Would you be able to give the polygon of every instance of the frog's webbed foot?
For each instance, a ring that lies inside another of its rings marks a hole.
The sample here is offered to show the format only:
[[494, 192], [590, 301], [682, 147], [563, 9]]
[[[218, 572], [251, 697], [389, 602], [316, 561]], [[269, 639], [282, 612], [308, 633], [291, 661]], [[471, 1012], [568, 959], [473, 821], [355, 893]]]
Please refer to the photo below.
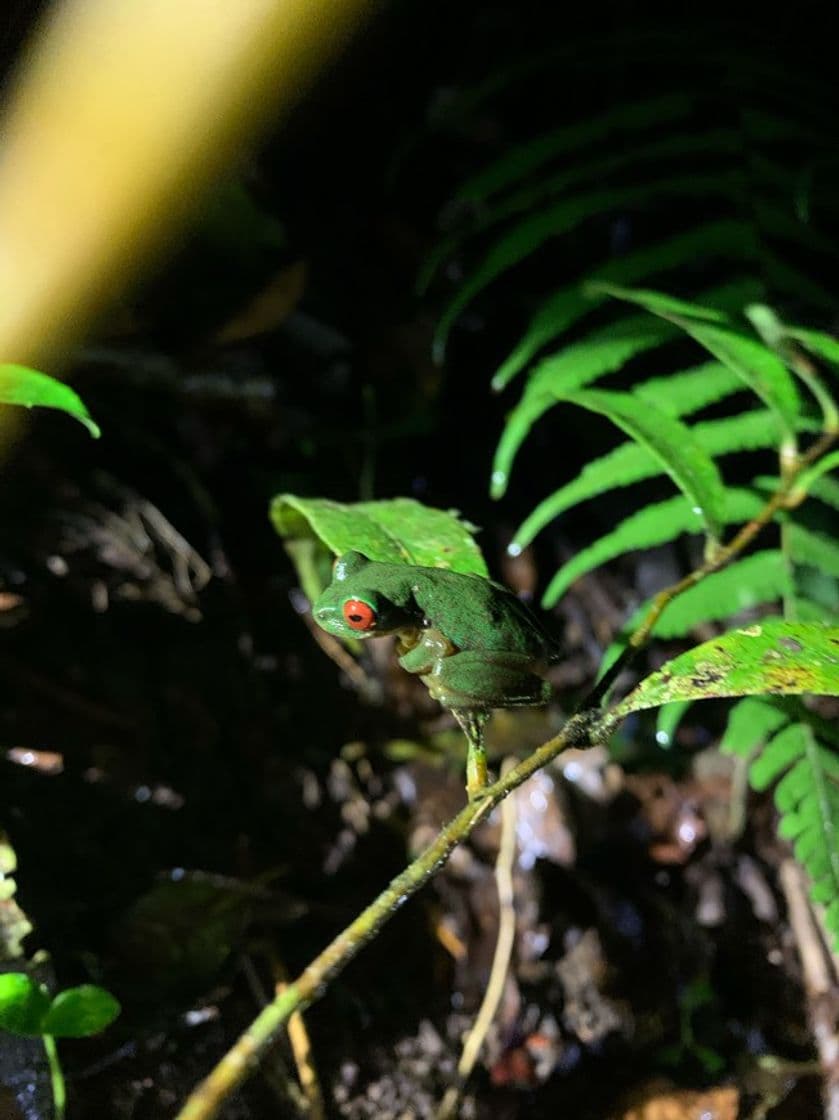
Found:
[[469, 801], [474, 799], [485, 789], [488, 783], [487, 761], [484, 740], [484, 728], [490, 716], [490, 711], [486, 709], [453, 708], [452, 713], [466, 735], [467, 741], [466, 785]]

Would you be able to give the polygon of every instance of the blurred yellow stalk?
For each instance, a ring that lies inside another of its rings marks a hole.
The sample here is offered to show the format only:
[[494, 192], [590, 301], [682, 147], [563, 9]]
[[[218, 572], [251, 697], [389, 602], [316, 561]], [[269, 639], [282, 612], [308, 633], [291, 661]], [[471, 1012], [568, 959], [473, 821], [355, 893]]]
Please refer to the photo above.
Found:
[[[54, 8], [21, 65], [13, 98], [0, 123], [0, 361], [49, 367], [85, 331], [92, 317], [122, 292], [144, 262], [164, 244], [205, 187], [264, 122], [291, 106], [315, 71], [343, 42], [354, 24], [372, 5], [371, 0], [67, 0]], [[0, 446], [8, 441], [12, 409], [0, 413]]]

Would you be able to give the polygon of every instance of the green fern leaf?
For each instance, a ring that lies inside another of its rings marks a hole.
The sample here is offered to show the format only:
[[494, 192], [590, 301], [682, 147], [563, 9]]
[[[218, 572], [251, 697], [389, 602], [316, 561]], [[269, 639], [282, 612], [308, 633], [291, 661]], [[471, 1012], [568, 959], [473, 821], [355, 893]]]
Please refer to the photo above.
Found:
[[818, 481], [809, 487], [809, 492], [823, 502], [839, 510], [839, 480], [827, 477], [820, 477]]
[[[617, 371], [631, 359], [668, 341], [677, 336], [680, 327], [643, 315], [629, 317], [595, 331], [579, 342], [540, 362], [532, 373], [522, 398], [509, 414], [497, 448], [493, 468], [491, 492], [496, 498], [504, 493], [515, 456], [534, 423], [559, 399], [609, 373]], [[724, 307], [733, 302], [739, 305], [755, 287], [751, 281], [737, 281], [711, 290], [704, 295]]]
[[[655, 245], [607, 262], [594, 270], [586, 279], [591, 282], [630, 283], [667, 271], [694, 260], [701, 254], [705, 259], [721, 255], [745, 262], [753, 260], [756, 252], [754, 233], [751, 226], [738, 221], [721, 221], [704, 225]], [[603, 302], [606, 296], [593, 293], [587, 296], [581, 280], [553, 294], [537, 311], [521, 340], [493, 376], [492, 385], [497, 392], [503, 389], [532, 359], [546, 345], [557, 338], [572, 325]]]
[[831, 576], [839, 578], [839, 543], [829, 536], [807, 528], [796, 522], [789, 524], [788, 535], [790, 556], [796, 564], [808, 565]]
[[818, 622], [822, 623], [836, 621], [839, 617], [839, 604], [835, 603], [828, 606], [816, 599], [804, 597], [798, 592], [795, 597], [796, 617], [802, 622]]
[[787, 336], [799, 342], [809, 351], [833, 364], [839, 365], [839, 340], [830, 335], [823, 332], [792, 326], [786, 326], [786, 332]]
[[[616, 529], [600, 538], [595, 543], [579, 552], [556, 573], [545, 592], [545, 600], [557, 602], [576, 579], [604, 563], [628, 551], [649, 548], [674, 539], [683, 533], [698, 533], [703, 531], [702, 520], [692, 504], [681, 495], [666, 501], [650, 505], [621, 522]], [[763, 499], [751, 491], [740, 489], [728, 489], [726, 493], [723, 521], [727, 524], [745, 521], [756, 515], [763, 504]], [[520, 552], [516, 540], [511, 548]]]
[[[815, 493], [814, 484], [826, 474], [839, 468], [839, 451], [835, 451], [817, 460], [813, 465], [801, 472], [796, 481], [795, 489], [804, 493]], [[835, 480], [831, 480], [834, 484], [834, 493], [839, 494], [839, 483]], [[827, 486], [827, 494], [831, 495], [831, 487]], [[827, 504], [831, 504], [828, 498]]]
[[630, 393], [584, 390], [567, 394], [564, 399], [608, 418], [639, 443], [647, 448], [660, 460], [669, 476], [693, 505], [711, 538], [718, 539], [722, 529], [725, 507], [725, 490], [716, 464], [705, 452], [688, 427], [674, 417]]
[[720, 743], [721, 752], [748, 758], [759, 745], [766, 741], [768, 737], [789, 722], [789, 716], [778, 703], [768, 698], [746, 697], [735, 704], [730, 711], [726, 728]]
[[498, 203], [483, 211], [472, 229], [472, 234], [520, 213], [532, 210], [544, 200], [566, 192], [569, 188], [586, 183], [603, 183], [609, 175], [628, 167], [634, 170], [648, 162], [659, 162], [671, 157], [680, 160], [695, 154], [701, 154], [703, 161], [716, 154], [735, 154], [741, 146], [741, 137], [731, 129], [720, 129], [702, 133], [684, 133], [655, 140], [651, 143], [617, 151], [588, 162], [578, 161], [556, 173], [540, 178], [508, 194]]
[[742, 380], [727, 367], [718, 362], [708, 362], [687, 370], [662, 377], [652, 378], [638, 384], [634, 389], [635, 394], [654, 403], [660, 408], [672, 415], [679, 416], [690, 415], [733, 394], [744, 390]]
[[641, 306], [651, 313], [673, 321], [682, 326], [684, 320], [701, 320], [721, 324], [729, 324], [729, 316], [722, 309], [703, 305], [697, 302], [680, 299], [664, 292], [637, 288], [629, 289], [608, 283], [592, 282], [586, 286], [592, 292], [605, 295]]
[[563, 200], [513, 225], [490, 248], [475, 272], [463, 282], [441, 317], [433, 344], [435, 360], [442, 361], [449, 332], [454, 322], [468, 305], [490, 284], [502, 274], [544, 246], [548, 240], [570, 231], [598, 214], [628, 207], [649, 205], [665, 198], [728, 196], [739, 181], [738, 177], [730, 175], [698, 176], [694, 175], [661, 180], [643, 185], [611, 190], [601, 190]]
[[645, 307], [654, 314], [675, 323], [720, 361], [742, 378], [777, 415], [789, 434], [795, 430], [800, 404], [796, 383], [776, 354], [757, 339], [730, 328], [715, 325], [723, 321], [713, 309], [672, 298], [663, 293], [621, 288], [608, 285], [598, 285], [599, 290], [608, 292], [618, 298]]
[[826, 905], [826, 923], [833, 936], [834, 946], [839, 945], [839, 756], [817, 740], [808, 723], [798, 723], [781, 731], [769, 745], [770, 751], [777, 739], [783, 739], [781, 748], [776, 748], [775, 759], [777, 763], [787, 760], [790, 768], [775, 789], [775, 803], [781, 815], [778, 833], [793, 842], [796, 859], [806, 868], [811, 880], [811, 894], [815, 901]]
[[761, 751], [758, 757], [749, 767], [749, 782], [756, 791], [766, 791], [801, 755], [801, 724], [790, 724], [773, 736]]
[[666, 638], [682, 636], [699, 623], [724, 620], [741, 611], [775, 603], [789, 592], [789, 575], [784, 557], [778, 550], [763, 550], [706, 577], [699, 584], [683, 593], [666, 608], [656, 626], [656, 635]]
[[[578, 476], [541, 502], [516, 532], [514, 540], [521, 549], [528, 544], [553, 520], [567, 510], [610, 490], [664, 474], [662, 466], [646, 449], [635, 444], [625, 443], [603, 456], [586, 464]], [[714, 457], [736, 452], [777, 446], [779, 434], [773, 414], [763, 410], [755, 411], [698, 424], [691, 431], [705, 451]], [[508, 473], [497, 453], [493, 482], [493, 496], [499, 497], [507, 486]]]
[[[780, 551], [772, 549], [755, 553], [703, 579], [700, 583], [684, 592], [667, 606], [655, 626], [655, 635], [661, 638], [683, 637], [694, 627], [702, 623], [725, 620], [744, 610], [771, 605], [790, 593], [789, 576], [785, 559]], [[647, 602], [635, 612], [616, 643], [618, 651], [625, 643], [626, 639], [640, 623], [651, 605]], [[543, 606], [553, 605], [545, 600]]]
[[515, 147], [502, 157], [462, 184], [455, 197], [455, 202], [461, 204], [482, 202], [559, 156], [593, 144], [617, 132], [645, 131], [665, 123], [686, 117], [692, 108], [692, 99], [681, 93], [647, 101], [625, 104], [601, 116], [562, 128]]

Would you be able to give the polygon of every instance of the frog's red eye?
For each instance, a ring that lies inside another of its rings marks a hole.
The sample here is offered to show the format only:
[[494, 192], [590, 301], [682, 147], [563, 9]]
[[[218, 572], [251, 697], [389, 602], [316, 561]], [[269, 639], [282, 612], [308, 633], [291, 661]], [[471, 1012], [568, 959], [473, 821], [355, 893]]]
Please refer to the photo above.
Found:
[[343, 605], [343, 615], [345, 620], [352, 629], [363, 631], [373, 629], [376, 624], [376, 611], [367, 603], [361, 600], [349, 599]]

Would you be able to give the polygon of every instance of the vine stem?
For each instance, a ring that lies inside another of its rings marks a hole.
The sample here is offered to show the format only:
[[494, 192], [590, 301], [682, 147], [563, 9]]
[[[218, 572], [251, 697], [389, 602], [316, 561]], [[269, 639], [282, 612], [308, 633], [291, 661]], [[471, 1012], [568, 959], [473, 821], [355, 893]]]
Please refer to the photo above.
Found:
[[64, 1120], [66, 1105], [66, 1091], [65, 1082], [57, 1050], [56, 1042], [53, 1035], [46, 1034], [41, 1037], [48, 1062], [54, 1106], [54, 1114], [55, 1120]]
[[608, 739], [620, 721], [608, 711], [597, 711], [618, 676], [644, 646], [664, 608], [677, 596], [739, 555], [780, 510], [798, 504], [807, 494], [794, 492], [794, 485], [803, 470], [822, 456], [839, 436], [838, 432], [826, 432], [802, 455], [797, 457], [758, 515], [741, 528], [728, 544], [718, 546], [701, 567], [657, 595], [620, 657], [588, 695], [577, 712], [556, 735], [467, 804], [440, 832], [432, 843], [306, 967], [299, 977], [266, 1006], [202, 1083], [194, 1089], [175, 1120], [212, 1120], [227, 1097], [253, 1072], [292, 1014], [309, 1006], [324, 993], [329, 982], [374, 938], [397, 910], [445, 864], [453, 850], [470, 835], [473, 829], [513, 790], [568, 748], [587, 748]]

